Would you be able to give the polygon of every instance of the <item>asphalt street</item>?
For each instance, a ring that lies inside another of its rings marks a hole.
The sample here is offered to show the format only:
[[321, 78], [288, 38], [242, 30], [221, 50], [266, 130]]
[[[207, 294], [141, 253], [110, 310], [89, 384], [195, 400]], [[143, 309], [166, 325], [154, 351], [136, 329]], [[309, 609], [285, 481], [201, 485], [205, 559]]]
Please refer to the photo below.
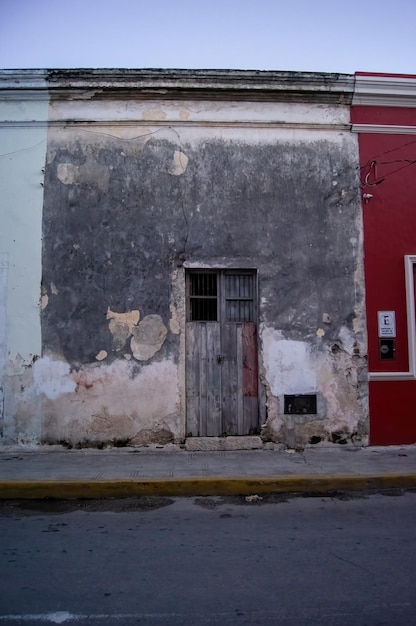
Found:
[[264, 625], [408, 626], [414, 623], [416, 608], [416, 492], [393, 491], [380, 494], [336, 494], [332, 496], [299, 497], [279, 495], [255, 497], [131, 498], [122, 500], [6, 501], [0, 503], [0, 625], [72, 623], [82, 626], [139, 625], [253, 624]]

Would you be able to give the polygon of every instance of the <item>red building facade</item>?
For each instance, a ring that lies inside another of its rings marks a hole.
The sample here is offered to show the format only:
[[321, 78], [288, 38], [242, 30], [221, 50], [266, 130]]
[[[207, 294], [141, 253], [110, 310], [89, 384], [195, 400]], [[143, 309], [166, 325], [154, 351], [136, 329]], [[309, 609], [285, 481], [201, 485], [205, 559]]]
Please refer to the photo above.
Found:
[[368, 351], [370, 424], [370, 445], [408, 444], [416, 442], [416, 320], [415, 316], [416, 238], [416, 76], [357, 73], [351, 116], [352, 130], [359, 134], [360, 175], [363, 209]]

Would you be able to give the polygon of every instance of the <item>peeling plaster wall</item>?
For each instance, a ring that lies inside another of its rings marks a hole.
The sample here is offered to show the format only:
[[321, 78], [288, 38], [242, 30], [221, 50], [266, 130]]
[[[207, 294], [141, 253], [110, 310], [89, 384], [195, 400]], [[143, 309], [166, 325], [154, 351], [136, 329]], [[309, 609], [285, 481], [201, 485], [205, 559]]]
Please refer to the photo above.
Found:
[[164, 443], [183, 439], [185, 428], [179, 352], [182, 319], [177, 315], [182, 305], [175, 301], [172, 275], [177, 276], [177, 259], [170, 249], [178, 228], [176, 211], [165, 214], [163, 187], [157, 193], [159, 206], [155, 212], [153, 193], [160, 184], [159, 177], [165, 175], [170, 180], [177, 180], [187, 169], [187, 157], [180, 149], [171, 150], [167, 142], [156, 143], [144, 154], [150, 135], [137, 138], [137, 130], [127, 139], [113, 135], [110, 127], [97, 132], [51, 128], [49, 132], [44, 213], [43, 316], [43, 336], [46, 370], [53, 371], [53, 365], [58, 359], [60, 372], [66, 366], [65, 380], [48, 390], [38, 388], [44, 395], [42, 437], [44, 441], [63, 441], [73, 445]]
[[[310, 104], [207, 102], [135, 102], [58, 100], [51, 102], [44, 198], [42, 305], [43, 356], [16, 381], [14, 402], [15, 428], [10, 437], [23, 441], [34, 431], [32, 407], [40, 402], [40, 441], [93, 445], [126, 442], [138, 444], [181, 440], [185, 434], [185, 267], [245, 267], [258, 269], [259, 297], [260, 375], [265, 397], [263, 438], [296, 446], [329, 441], [366, 443], [367, 427], [367, 393], [360, 198], [357, 171], [357, 139], [342, 127], [348, 122], [348, 107]], [[294, 416], [283, 414], [284, 394], [317, 393], [319, 414]]]
[[[43, 169], [45, 165], [47, 139], [48, 95], [39, 100], [0, 101], [0, 182], [1, 192], [0, 215], [0, 406], [0, 441], [14, 433], [14, 396], [16, 387], [20, 388], [17, 380], [41, 353], [41, 329], [39, 305], [41, 274], [41, 252], [43, 188]], [[35, 439], [39, 438], [40, 415], [35, 415]], [[38, 410], [34, 399], [32, 408], [33, 414]]]
[[[368, 435], [367, 414], [367, 374], [366, 359], [361, 356], [356, 334], [344, 328], [332, 345], [319, 342], [311, 342], [286, 339], [282, 332], [263, 327], [261, 331], [263, 350], [264, 379], [268, 388], [268, 420], [264, 428], [263, 436], [268, 439], [285, 443], [291, 447], [297, 447], [322, 442], [366, 444]], [[283, 415], [284, 394], [310, 394], [317, 393], [317, 415]], [[349, 351], [348, 344], [353, 345], [353, 350]]]
[[[40, 392], [45, 393], [44, 408], [44, 440], [52, 442], [85, 443], [96, 445], [102, 442], [113, 442], [117, 444], [127, 442], [131, 444], [166, 443], [173, 440], [173, 433], [181, 432], [177, 409], [178, 393], [177, 368], [170, 359], [146, 364], [142, 367], [138, 376], [133, 362], [119, 359], [108, 365], [88, 365], [79, 370], [70, 372], [68, 364], [44, 357], [40, 370], [40, 362], [35, 363], [35, 384]], [[59, 370], [55, 369], [58, 362]]]

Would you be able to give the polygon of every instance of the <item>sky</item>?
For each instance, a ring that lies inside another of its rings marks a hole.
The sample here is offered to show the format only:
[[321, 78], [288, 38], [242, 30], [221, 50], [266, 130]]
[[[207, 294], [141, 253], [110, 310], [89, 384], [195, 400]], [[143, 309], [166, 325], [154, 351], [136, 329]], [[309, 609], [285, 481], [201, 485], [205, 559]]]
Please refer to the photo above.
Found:
[[359, 71], [416, 74], [416, 0], [221, 0], [0, 0], [0, 69], [37, 68], [161, 68], [240, 69], [352, 73]]

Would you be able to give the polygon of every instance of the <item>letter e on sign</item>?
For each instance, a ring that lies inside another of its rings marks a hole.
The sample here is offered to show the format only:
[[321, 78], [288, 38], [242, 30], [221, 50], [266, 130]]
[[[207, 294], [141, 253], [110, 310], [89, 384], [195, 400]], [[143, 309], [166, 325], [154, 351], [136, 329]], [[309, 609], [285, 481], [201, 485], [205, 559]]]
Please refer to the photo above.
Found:
[[395, 311], [378, 311], [378, 334], [379, 338], [388, 337], [396, 338], [396, 330]]

